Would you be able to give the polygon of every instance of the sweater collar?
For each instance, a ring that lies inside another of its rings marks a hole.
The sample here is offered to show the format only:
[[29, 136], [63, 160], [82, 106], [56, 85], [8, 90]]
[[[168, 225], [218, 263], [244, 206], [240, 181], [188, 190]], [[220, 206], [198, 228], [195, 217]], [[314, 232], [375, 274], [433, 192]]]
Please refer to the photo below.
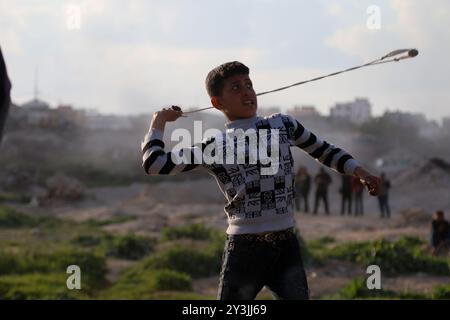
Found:
[[228, 129], [234, 129], [238, 128], [247, 129], [253, 126], [260, 118], [260, 117], [256, 115], [250, 118], [240, 119], [238, 119], [225, 123], [225, 127]]

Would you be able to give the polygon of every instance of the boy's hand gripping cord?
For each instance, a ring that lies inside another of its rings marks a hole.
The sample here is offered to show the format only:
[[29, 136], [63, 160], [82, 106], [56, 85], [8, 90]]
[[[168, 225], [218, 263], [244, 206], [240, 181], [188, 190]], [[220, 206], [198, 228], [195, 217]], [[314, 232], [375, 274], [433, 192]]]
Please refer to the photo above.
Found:
[[[263, 92], [256, 94], [258, 96], [280, 91], [296, 86], [323, 79], [329, 77], [361, 68], [380, 64], [392, 62], [398, 62], [401, 60], [412, 58], [418, 55], [418, 49], [400, 49], [391, 52], [380, 58], [365, 64], [349, 68], [341, 71], [335, 72], [308, 80], [299, 82], [272, 90]], [[215, 107], [207, 107], [185, 112], [183, 112], [183, 115], [210, 109]]]

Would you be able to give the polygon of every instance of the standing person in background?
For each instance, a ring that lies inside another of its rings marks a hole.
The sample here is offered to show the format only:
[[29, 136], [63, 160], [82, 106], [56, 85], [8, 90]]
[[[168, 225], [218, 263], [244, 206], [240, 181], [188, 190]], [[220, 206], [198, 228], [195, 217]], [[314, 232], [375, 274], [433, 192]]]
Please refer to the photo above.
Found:
[[305, 202], [304, 203], [304, 212], [307, 213], [309, 212], [309, 203], [308, 199], [310, 190], [311, 182], [311, 178], [305, 166], [300, 166], [298, 171], [297, 171], [295, 184], [296, 188], [295, 202], [297, 211], [301, 211], [301, 201]]
[[342, 175], [342, 185], [340, 189], [341, 197], [341, 215], [345, 215], [345, 207], [347, 203], [347, 211], [348, 215], [351, 215], [352, 211], [352, 176], [346, 175]]
[[316, 176], [314, 181], [316, 184], [316, 192], [315, 197], [314, 214], [317, 214], [318, 204], [319, 206], [319, 201], [322, 199], [324, 203], [325, 209], [326, 214], [329, 215], [328, 194], [328, 186], [331, 184], [332, 180], [330, 176], [330, 175], [325, 172], [324, 168], [320, 168], [319, 172]]
[[438, 211], [434, 214], [431, 226], [431, 244], [433, 248], [433, 254], [438, 254], [439, 250], [445, 246], [450, 246], [450, 226], [449, 222], [445, 219], [443, 211]]
[[391, 186], [390, 182], [386, 177], [384, 172], [382, 172], [380, 178], [380, 190], [378, 196], [380, 210], [381, 218], [387, 217], [388, 219], [390, 216], [390, 210], [388, 194], [389, 190]]
[[363, 194], [364, 186], [359, 179], [352, 178], [352, 191], [354, 195], [354, 212], [355, 216], [361, 215], [362, 216], [364, 212], [363, 205]]

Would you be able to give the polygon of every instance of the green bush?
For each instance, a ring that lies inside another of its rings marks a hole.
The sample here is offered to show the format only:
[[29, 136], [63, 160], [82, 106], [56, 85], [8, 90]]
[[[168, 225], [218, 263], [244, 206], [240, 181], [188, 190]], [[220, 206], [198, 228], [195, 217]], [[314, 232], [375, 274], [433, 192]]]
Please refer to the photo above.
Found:
[[49, 229], [58, 229], [63, 227], [67, 227], [71, 228], [77, 225], [77, 223], [73, 221], [60, 219], [52, 216], [45, 215], [43, 216], [38, 216], [34, 217], [34, 227], [44, 228]]
[[196, 278], [205, 276], [209, 276], [218, 272], [216, 259], [210, 254], [181, 247], [174, 247], [168, 251], [151, 258], [147, 262], [147, 267], [158, 269], [165, 268], [187, 273], [188, 274]]
[[147, 270], [162, 269], [169, 269], [188, 274], [194, 278], [204, 277], [216, 274], [219, 272], [220, 264], [220, 259], [210, 251], [199, 251], [177, 245], [167, 250], [157, 253], [145, 259], [140, 263], [129, 270], [127, 274], [131, 276], [139, 274]]
[[48, 259], [53, 261], [50, 263], [51, 269], [49, 270], [65, 272], [69, 265], [78, 265], [81, 269], [83, 280], [91, 286], [102, 286], [105, 282], [105, 277], [107, 272], [106, 261], [104, 256], [84, 250], [69, 248], [63, 248], [49, 254], [45, 254], [40, 257], [43, 260]]
[[[153, 265], [171, 268], [185, 272], [194, 277], [208, 276], [216, 273], [220, 271], [221, 263], [226, 237], [225, 232], [212, 228], [207, 227], [202, 224], [193, 224], [187, 226], [176, 228], [167, 228], [164, 232], [163, 239], [167, 241], [173, 241], [172, 246], [155, 256], [150, 260]], [[199, 244], [200, 248], [194, 249], [181, 240], [188, 239], [193, 240], [195, 244]]]
[[147, 269], [139, 274], [125, 274], [111, 287], [101, 293], [100, 298], [115, 299], [151, 299], [156, 292], [167, 291], [175, 291], [179, 292], [192, 290], [192, 281], [190, 276], [184, 273], [171, 270], [162, 269], [160, 270]]
[[69, 290], [66, 285], [67, 275], [63, 274], [34, 274], [16, 275], [0, 276], [0, 300], [6, 299], [11, 300], [41, 299], [50, 300], [62, 299], [66, 300], [79, 299], [88, 299], [83, 282], [80, 290]]
[[425, 295], [413, 292], [407, 291], [402, 292], [398, 293], [392, 290], [376, 289], [369, 290], [366, 284], [366, 280], [362, 278], [355, 278], [345, 287], [338, 292], [333, 298], [342, 299], [406, 299], [410, 300], [415, 299], [424, 299], [428, 298]]
[[13, 228], [36, 227], [53, 227], [62, 225], [70, 222], [59, 219], [55, 217], [49, 216], [31, 216], [17, 211], [9, 207], [5, 206], [0, 206], [0, 228]]
[[34, 273], [60, 273], [66, 275], [66, 270], [69, 265], [77, 265], [81, 268], [83, 282], [93, 287], [95, 286], [100, 287], [105, 283], [105, 276], [107, 271], [105, 257], [88, 251], [70, 248], [60, 248], [54, 251], [24, 252], [14, 253], [0, 252], [0, 275], [16, 275]]
[[73, 239], [71, 240], [71, 244], [78, 245], [84, 247], [92, 247], [99, 246], [102, 242], [103, 241], [103, 237], [94, 235], [78, 235]]
[[105, 220], [90, 219], [85, 222], [88, 225], [92, 227], [100, 227], [114, 224], [118, 224], [123, 223], [137, 219], [137, 216], [131, 215], [120, 215], [122, 216], [118, 216]]
[[314, 240], [308, 241], [308, 247], [311, 247], [309, 246], [320, 248], [325, 247], [329, 244], [331, 244], [335, 242], [335, 238], [329, 236], [325, 236]]
[[150, 253], [153, 249], [156, 242], [155, 240], [146, 237], [129, 234], [110, 237], [112, 236], [106, 237], [103, 239], [106, 255], [125, 259], [136, 260], [140, 259]]
[[432, 299], [442, 299], [449, 300], [450, 298], [450, 285], [442, 285], [435, 287], [432, 292]]
[[[346, 286], [338, 292], [337, 297], [340, 299], [356, 299], [379, 298], [387, 295], [384, 290], [370, 290], [367, 288], [365, 279], [361, 278], [354, 279]], [[389, 294], [393, 294], [389, 292]]]
[[151, 284], [155, 291], [171, 291], [169, 290], [178, 291], [188, 291], [192, 289], [192, 281], [189, 275], [171, 270], [154, 270], [153, 281]]
[[20, 269], [19, 268], [20, 263], [19, 258], [14, 255], [13, 254], [2, 251], [0, 251], [0, 275], [8, 274], [16, 272]]
[[421, 241], [410, 237], [405, 237], [396, 242], [390, 242], [383, 239], [370, 242], [364, 242], [343, 244], [327, 250], [324, 254], [322, 258], [335, 258], [358, 263], [365, 266], [374, 264], [379, 266], [385, 275], [391, 275], [408, 274], [418, 272], [422, 272], [439, 275], [450, 275], [449, 261], [444, 258], [434, 257], [422, 252], [420, 247]]
[[300, 236], [300, 243], [302, 251], [303, 258], [306, 264], [314, 263], [317, 264], [322, 264], [324, 259], [323, 258], [328, 251], [329, 245], [334, 243], [335, 239], [329, 236], [325, 236], [317, 239], [305, 242]]
[[211, 256], [211, 258], [215, 260], [218, 264], [219, 268], [220, 267], [226, 239], [226, 234], [218, 231], [214, 231], [211, 236], [212, 237], [208, 240], [208, 244], [204, 252]]
[[105, 255], [123, 259], [138, 260], [153, 251], [156, 241], [155, 239], [130, 234], [122, 235], [112, 235], [104, 233], [95, 235], [89, 234], [82, 234], [77, 236], [69, 242], [73, 245], [78, 245], [87, 248], [96, 248], [99, 252], [103, 252]]
[[29, 216], [22, 213], [16, 211], [6, 206], [0, 206], [0, 228], [10, 228], [29, 227], [34, 226], [37, 221]]
[[425, 243], [420, 239], [421, 238], [410, 236], [403, 236], [396, 242], [398, 246], [414, 249], [421, 248], [419, 247]]
[[20, 193], [14, 193], [10, 192], [6, 193], [2, 192], [1, 194], [0, 192], [0, 202], [6, 202], [25, 203], [29, 203], [31, 200], [30, 196]]
[[205, 226], [204, 224], [198, 223], [179, 227], [167, 227], [163, 229], [163, 240], [174, 240], [178, 239], [185, 238], [196, 240], [208, 240], [213, 236], [214, 230]]

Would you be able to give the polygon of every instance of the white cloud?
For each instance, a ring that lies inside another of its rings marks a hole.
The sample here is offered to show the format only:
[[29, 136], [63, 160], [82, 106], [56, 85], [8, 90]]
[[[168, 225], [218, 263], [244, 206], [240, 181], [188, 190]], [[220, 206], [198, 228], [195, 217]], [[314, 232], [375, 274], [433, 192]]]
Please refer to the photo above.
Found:
[[[437, 118], [448, 114], [447, 107], [450, 101], [450, 95], [448, 94], [450, 65], [447, 61], [447, 53], [450, 49], [450, 20], [447, 16], [450, 12], [450, 2], [443, 0], [438, 0], [433, 3], [422, 1], [390, 0], [386, 6], [381, 7], [382, 21], [381, 30], [369, 30], [365, 25], [365, 21], [336, 30], [331, 36], [325, 39], [325, 45], [353, 57], [358, 57], [363, 61], [369, 61], [383, 55], [391, 50], [412, 47], [418, 48], [420, 53], [414, 60], [402, 62], [398, 65], [375, 67], [380, 69], [376, 74], [372, 71], [371, 76], [363, 80], [368, 84], [373, 82], [374, 88], [373, 93], [375, 100], [382, 101], [384, 105], [396, 102], [400, 108], [424, 112], [430, 117]], [[378, 91], [379, 86], [386, 86], [383, 91]]]
[[343, 9], [341, 4], [337, 3], [331, 3], [326, 6], [326, 10], [327, 14], [331, 15], [332, 16], [341, 16], [343, 13]]
[[393, 10], [396, 17], [394, 21], [389, 21], [384, 18], [380, 31], [369, 30], [365, 25], [365, 21], [336, 30], [333, 35], [325, 39], [325, 44], [348, 54], [364, 56], [368, 49], [366, 48], [380, 47], [380, 43], [391, 45], [400, 42], [399, 46], [409, 43], [420, 48], [427, 49], [435, 46], [443, 39], [439, 36], [444, 36], [450, 40], [450, 19], [447, 18], [450, 13], [450, 3], [445, 0], [436, 0], [432, 4], [422, 1], [390, 0], [390, 7], [382, 7], [381, 10], [382, 17], [387, 17], [386, 11]]
[[331, 37], [325, 39], [324, 44], [332, 48], [334, 48], [350, 56], [355, 56], [360, 58], [364, 61], [381, 56], [395, 48], [394, 43], [395, 42], [391, 35], [392, 35], [392, 29], [388, 27], [381, 31], [374, 30], [370, 30], [363, 24], [358, 24], [342, 29], [337, 30]]

